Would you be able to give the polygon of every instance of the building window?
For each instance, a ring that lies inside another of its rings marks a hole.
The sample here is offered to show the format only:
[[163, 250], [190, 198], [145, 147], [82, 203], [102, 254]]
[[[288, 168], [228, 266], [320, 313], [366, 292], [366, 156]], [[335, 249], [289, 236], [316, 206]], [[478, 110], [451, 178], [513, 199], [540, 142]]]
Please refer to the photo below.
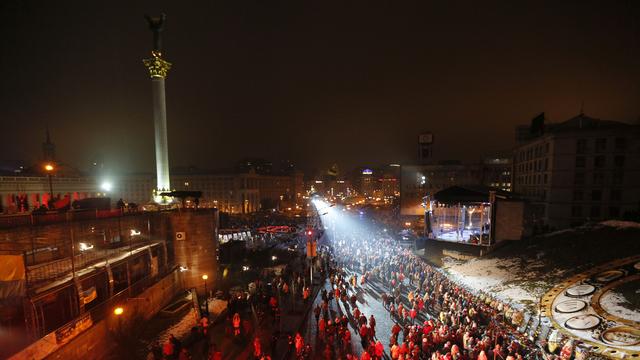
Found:
[[622, 193], [621, 189], [611, 189], [610, 192], [610, 201], [620, 201], [622, 198]]
[[582, 215], [582, 207], [578, 205], [574, 205], [573, 207], [572, 205], [572, 209], [571, 211], [572, 217], [581, 217]]
[[615, 169], [613, 172], [613, 174], [612, 183], [618, 185], [623, 183], [624, 175], [624, 171], [623, 173], [622, 169]]
[[595, 157], [594, 158], [594, 168], [604, 168], [605, 166], [605, 157], [603, 156], [597, 156]]
[[606, 138], [597, 138], [595, 142], [595, 152], [597, 153], [601, 153], [605, 152], [606, 148]]
[[550, 149], [550, 145], [549, 143], [545, 143], [545, 154], [548, 154]]
[[594, 201], [600, 201], [602, 197], [602, 191], [600, 190], [592, 190], [591, 195], [591, 200]]
[[625, 151], [626, 149], [627, 139], [625, 138], [616, 138], [615, 141], [615, 150], [618, 151]]
[[587, 140], [585, 139], [578, 139], [576, 142], [576, 153], [581, 154], [583, 154], [587, 152]]
[[620, 212], [620, 208], [618, 207], [613, 206], [609, 207], [609, 217], [614, 218], [619, 217]]
[[593, 184], [596, 185], [603, 185], [604, 183], [604, 173], [600, 172], [594, 172], [593, 175]]
[[614, 165], [616, 168], [620, 168], [624, 167], [625, 157], [624, 155], [618, 155], [614, 157]]
[[546, 185], [548, 182], [548, 174], [545, 173], [544, 176], [544, 184]]
[[576, 201], [581, 201], [583, 200], [583, 196], [584, 194], [582, 190], [574, 190], [573, 193], [573, 200]]
[[550, 159], [546, 158], [545, 157], [544, 166], [544, 170], [547, 171], [548, 169], [548, 160]]
[[599, 218], [600, 216], [601, 211], [600, 206], [595, 206], [595, 205], [591, 207], [590, 212], [590, 217], [595, 218]]
[[574, 176], [574, 184], [577, 185], [584, 185], [585, 181], [585, 174], [582, 172], [576, 172]]
[[577, 156], [575, 159], [575, 167], [578, 168], [584, 168], [586, 163], [585, 157], [583, 156]]

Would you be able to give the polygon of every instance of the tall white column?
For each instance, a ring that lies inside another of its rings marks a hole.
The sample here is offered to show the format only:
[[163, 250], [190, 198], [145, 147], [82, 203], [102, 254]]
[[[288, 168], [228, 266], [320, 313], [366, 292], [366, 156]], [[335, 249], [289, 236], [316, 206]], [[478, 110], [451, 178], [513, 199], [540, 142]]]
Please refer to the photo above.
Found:
[[157, 181], [154, 199], [157, 203], [166, 203], [170, 202], [170, 198], [157, 195], [159, 193], [166, 191], [171, 191], [170, 182], [168, 151], [166, 108], [165, 89], [164, 82], [168, 71], [171, 67], [171, 63], [164, 60], [160, 51], [154, 50], [150, 59], [144, 59], [143, 62], [149, 71], [152, 85], [153, 111], [155, 134], [155, 145], [156, 163]]
[[164, 77], [155, 77], [151, 79], [152, 85], [153, 107], [153, 113], [155, 133], [155, 153], [156, 159], [157, 187], [158, 191], [170, 191], [168, 148], [167, 131], [166, 109]]

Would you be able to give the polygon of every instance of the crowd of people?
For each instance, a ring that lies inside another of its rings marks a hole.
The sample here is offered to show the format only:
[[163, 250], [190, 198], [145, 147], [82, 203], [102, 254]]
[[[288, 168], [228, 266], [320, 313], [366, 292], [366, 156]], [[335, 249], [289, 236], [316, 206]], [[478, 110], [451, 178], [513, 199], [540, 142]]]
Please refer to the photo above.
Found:
[[[442, 272], [400, 245], [383, 231], [377, 232], [363, 229], [359, 231], [351, 229], [349, 233], [341, 232], [342, 237], [334, 237], [328, 246], [321, 246], [320, 259], [316, 263], [316, 270], [326, 281], [320, 292], [321, 300], [313, 307], [310, 303], [312, 290], [302, 274], [308, 273], [307, 263], [292, 262], [282, 274], [256, 282], [256, 293], [249, 298], [257, 323], [262, 323], [262, 312], [270, 314], [272, 335], [270, 347], [257, 336], [245, 328], [244, 323], [254, 318], [235, 301], [230, 301], [227, 331], [230, 338], [244, 339], [242, 343], [252, 347], [253, 359], [269, 360], [276, 355], [276, 344], [282, 336], [287, 336], [291, 355], [297, 359], [423, 360], [512, 360], [541, 358], [543, 354], [538, 346], [517, 331], [510, 323], [519, 323], [518, 314], [506, 305], [494, 299], [473, 293], [448, 279]], [[282, 306], [294, 309], [300, 298], [299, 310], [308, 309], [304, 304], [310, 305], [315, 323], [315, 339], [296, 334], [279, 334]], [[177, 341], [168, 341], [163, 350], [166, 358], [186, 359]], [[364, 298], [375, 293], [383, 308], [374, 314], [370, 306], [362, 305], [373, 299]], [[569, 359], [573, 351], [565, 347], [557, 355], [545, 356], [552, 359]], [[208, 349], [209, 359], [221, 358], [221, 353], [216, 349]], [[379, 323], [384, 325], [380, 330]]]
[[[362, 343], [359, 359], [382, 359], [385, 355], [394, 360], [416, 360], [421, 359], [444, 360], [514, 360], [533, 357], [539, 353], [536, 346], [510, 326], [507, 315], [508, 308], [510, 317], [515, 316], [508, 307], [497, 301], [478, 296], [451, 281], [442, 273], [408, 250], [404, 249], [383, 232], [374, 233], [364, 230], [359, 233], [353, 233], [333, 243], [333, 262], [329, 270], [332, 293], [322, 291], [323, 302], [313, 311], [317, 322], [319, 342], [324, 345], [323, 358], [358, 359], [353, 349], [351, 327]], [[381, 301], [394, 324], [388, 339], [376, 333], [376, 320], [373, 314], [364, 314], [358, 307], [358, 293], [370, 282], [374, 282], [378, 289], [382, 288]], [[330, 301], [340, 302], [345, 311], [343, 315], [332, 319], [327, 310]]]

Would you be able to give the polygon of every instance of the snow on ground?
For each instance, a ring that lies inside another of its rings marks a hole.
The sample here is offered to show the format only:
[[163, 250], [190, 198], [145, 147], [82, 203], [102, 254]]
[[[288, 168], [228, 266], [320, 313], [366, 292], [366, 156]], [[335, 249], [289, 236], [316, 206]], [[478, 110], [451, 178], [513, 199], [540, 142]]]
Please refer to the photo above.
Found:
[[160, 344], [164, 344], [168, 339], [170, 335], [174, 335], [177, 339], [184, 339], [191, 331], [192, 327], [196, 326], [198, 317], [196, 310], [192, 307], [180, 320], [170, 327], [164, 330], [157, 338]]
[[579, 232], [579, 231], [592, 230], [599, 227], [610, 227], [615, 228], [619, 230], [626, 229], [640, 229], [640, 223], [631, 221], [613, 220], [608, 220], [601, 222], [597, 223], [585, 224], [581, 226], [573, 228], [564, 229], [544, 234], [543, 236], [546, 237], [555, 236], [563, 234]]
[[632, 309], [633, 305], [621, 294], [617, 292], [613, 291], [608, 291], [599, 300], [600, 304], [604, 310], [613, 315], [638, 322], [640, 322], [640, 309]]
[[604, 226], [614, 227], [618, 229], [627, 229], [631, 228], [636, 229], [640, 229], [640, 223], [630, 221], [612, 220], [609, 220], [599, 223]]
[[209, 316], [211, 320], [215, 320], [227, 307], [227, 301], [219, 299], [209, 299], [208, 304]]
[[[443, 268], [453, 280], [475, 291], [482, 291], [510, 303], [520, 308], [537, 302], [546, 290], [542, 283], [534, 281], [538, 278], [537, 274], [520, 271], [520, 259], [514, 259], [478, 258], [463, 262], [449, 258], [444, 258]], [[539, 268], [540, 264], [532, 263], [531, 268]]]

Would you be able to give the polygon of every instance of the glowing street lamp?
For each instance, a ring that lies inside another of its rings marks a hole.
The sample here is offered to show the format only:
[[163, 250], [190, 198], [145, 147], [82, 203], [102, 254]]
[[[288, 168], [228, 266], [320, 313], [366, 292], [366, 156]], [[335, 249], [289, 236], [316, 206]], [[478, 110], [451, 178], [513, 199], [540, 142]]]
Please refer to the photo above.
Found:
[[207, 284], [206, 280], [208, 279], [208, 275], [203, 273], [202, 278], [204, 282], [205, 303], [205, 311], [208, 318], [208, 299]]
[[104, 181], [101, 185], [101, 189], [105, 192], [109, 192], [111, 191], [113, 187], [112, 183], [108, 181]]
[[55, 167], [52, 163], [48, 163], [44, 165], [44, 170], [46, 171], [48, 178], [50, 194], [50, 198], [49, 201], [51, 205], [53, 201], [53, 195], [52, 178], [52, 174], [55, 169]]
[[114, 310], [114, 314], [117, 316], [119, 316], [123, 314], [124, 310], [122, 307], [116, 307]]

